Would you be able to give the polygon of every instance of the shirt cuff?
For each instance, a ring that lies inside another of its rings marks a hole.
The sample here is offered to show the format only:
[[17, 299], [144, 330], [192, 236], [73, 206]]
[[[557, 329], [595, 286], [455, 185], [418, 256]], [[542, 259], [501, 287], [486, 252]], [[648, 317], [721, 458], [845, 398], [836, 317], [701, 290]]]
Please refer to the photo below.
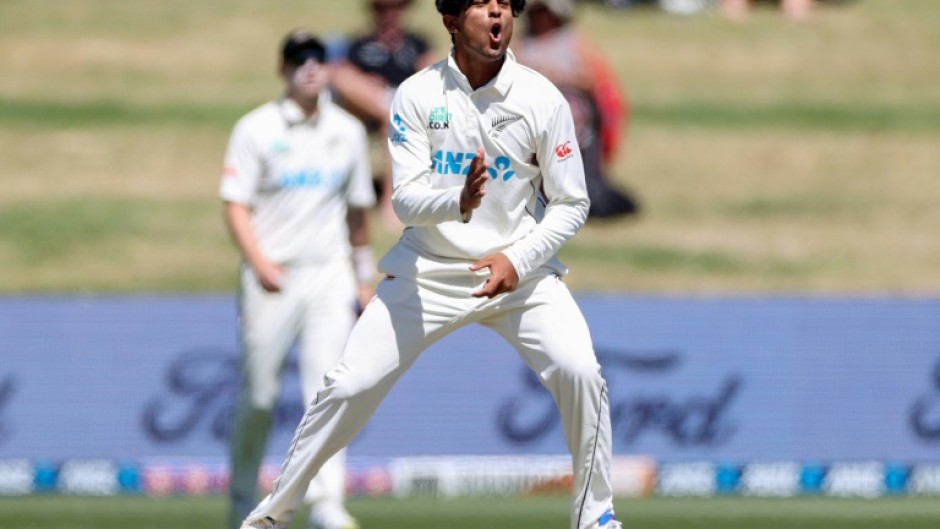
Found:
[[530, 269], [511, 247], [501, 251], [509, 260], [513, 266], [516, 272], [518, 280], [521, 282], [523, 278], [530, 270]]

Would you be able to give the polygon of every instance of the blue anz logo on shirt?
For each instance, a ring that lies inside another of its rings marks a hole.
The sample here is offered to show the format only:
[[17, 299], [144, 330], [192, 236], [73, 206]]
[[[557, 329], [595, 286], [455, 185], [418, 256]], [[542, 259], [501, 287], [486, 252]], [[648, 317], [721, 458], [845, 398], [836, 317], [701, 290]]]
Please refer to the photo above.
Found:
[[406, 129], [403, 124], [403, 120], [399, 114], [395, 113], [392, 118], [391, 140], [394, 143], [407, 143], [406, 133]]
[[322, 172], [318, 170], [298, 170], [296, 171], [284, 171], [278, 174], [276, 180], [278, 185], [282, 188], [295, 188], [320, 187], [330, 189], [338, 189], [343, 185], [344, 179], [344, 173], [340, 171], [326, 172]]
[[487, 169], [487, 171], [492, 179], [498, 179], [501, 175], [502, 181], [507, 181], [515, 175], [515, 171], [511, 167], [511, 162], [506, 156], [500, 156], [495, 159], [493, 165]]
[[[458, 152], [439, 150], [433, 155], [433, 169], [435, 173], [443, 175], [467, 175], [472, 161], [476, 157], [476, 153], [472, 152]], [[487, 170], [487, 172], [493, 180], [500, 178], [504, 181], [511, 179], [515, 174], [509, 158], [504, 156], [498, 156]]]
[[442, 175], [457, 174], [468, 175], [470, 164], [476, 154], [472, 152], [465, 153], [439, 150], [434, 154], [433, 163], [435, 172]]

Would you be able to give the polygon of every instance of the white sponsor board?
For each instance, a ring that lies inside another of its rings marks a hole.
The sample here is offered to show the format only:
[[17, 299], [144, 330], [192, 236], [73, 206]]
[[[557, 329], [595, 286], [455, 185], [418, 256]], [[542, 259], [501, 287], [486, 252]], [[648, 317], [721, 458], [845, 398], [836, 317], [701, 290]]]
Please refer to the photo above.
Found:
[[31, 462], [25, 459], [15, 459], [11, 460], [0, 460], [0, 496], [12, 496], [29, 494], [34, 492], [34, 481], [35, 471]]
[[659, 471], [656, 490], [660, 495], [669, 496], [711, 496], [715, 494], [717, 485], [716, 480], [716, 464], [709, 462], [698, 462], [694, 463], [687, 463], [667, 464], [662, 466]]
[[909, 494], [924, 495], [940, 495], [940, 464], [926, 464], [924, 465], [918, 465], [914, 467], [909, 478], [907, 486]]
[[885, 467], [883, 463], [877, 462], [854, 462], [850, 463], [833, 463], [829, 468], [823, 484], [823, 490], [826, 495], [844, 497], [861, 497], [872, 498], [882, 496], [885, 490]]
[[739, 491], [742, 495], [768, 497], [790, 497], [800, 493], [800, 478], [802, 466], [795, 462], [783, 462], [779, 463], [754, 463], [745, 466], [741, 474]]
[[113, 462], [105, 460], [73, 460], [63, 463], [59, 471], [58, 484], [58, 490], [63, 493], [81, 495], [115, 495], [119, 489], [117, 477], [117, 467]]
[[414, 457], [393, 459], [390, 466], [394, 496], [426, 495], [441, 497], [503, 495], [515, 493], [563, 490], [567, 486], [570, 490], [571, 474], [571, 464], [569, 456], [521, 457], [440, 456], [436, 457]]

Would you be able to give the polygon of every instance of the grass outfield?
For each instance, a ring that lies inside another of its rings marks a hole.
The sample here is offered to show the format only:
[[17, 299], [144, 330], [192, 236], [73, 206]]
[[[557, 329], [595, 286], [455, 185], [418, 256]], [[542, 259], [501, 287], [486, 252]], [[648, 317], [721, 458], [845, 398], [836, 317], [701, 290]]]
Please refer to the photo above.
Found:
[[[665, 499], [618, 500], [618, 516], [628, 529], [770, 529], [816, 528], [824, 529], [935, 529], [940, 526], [940, 503], [934, 498], [908, 497], [871, 500], [822, 498], [763, 499], [729, 497], [709, 499]], [[32, 496], [23, 498], [0, 498], [0, 526], [21, 529], [222, 529], [224, 501], [221, 497], [153, 499], [140, 497], [119, 497], [99, 498], [52, 496]], [[348, 507], [367, 529], [546, 529], [567, 527], [567, 501], [561, 497], [543, 498], [496, 498], [447, 500], [413, 499], [402, 500], [353, 498]], [[304, 528], [299, 517], [291, 527], [295, 529]]]

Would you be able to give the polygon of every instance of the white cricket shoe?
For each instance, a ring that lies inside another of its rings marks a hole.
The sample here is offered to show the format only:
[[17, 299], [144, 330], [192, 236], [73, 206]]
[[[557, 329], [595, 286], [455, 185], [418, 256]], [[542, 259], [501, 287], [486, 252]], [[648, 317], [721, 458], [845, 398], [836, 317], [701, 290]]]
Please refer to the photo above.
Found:
[[241, 524], [240, 529], [284, 529], [285, 526], [277, 524], [269, 518], [263, 518], [265, 519], [250, 521], [246, 520]]

